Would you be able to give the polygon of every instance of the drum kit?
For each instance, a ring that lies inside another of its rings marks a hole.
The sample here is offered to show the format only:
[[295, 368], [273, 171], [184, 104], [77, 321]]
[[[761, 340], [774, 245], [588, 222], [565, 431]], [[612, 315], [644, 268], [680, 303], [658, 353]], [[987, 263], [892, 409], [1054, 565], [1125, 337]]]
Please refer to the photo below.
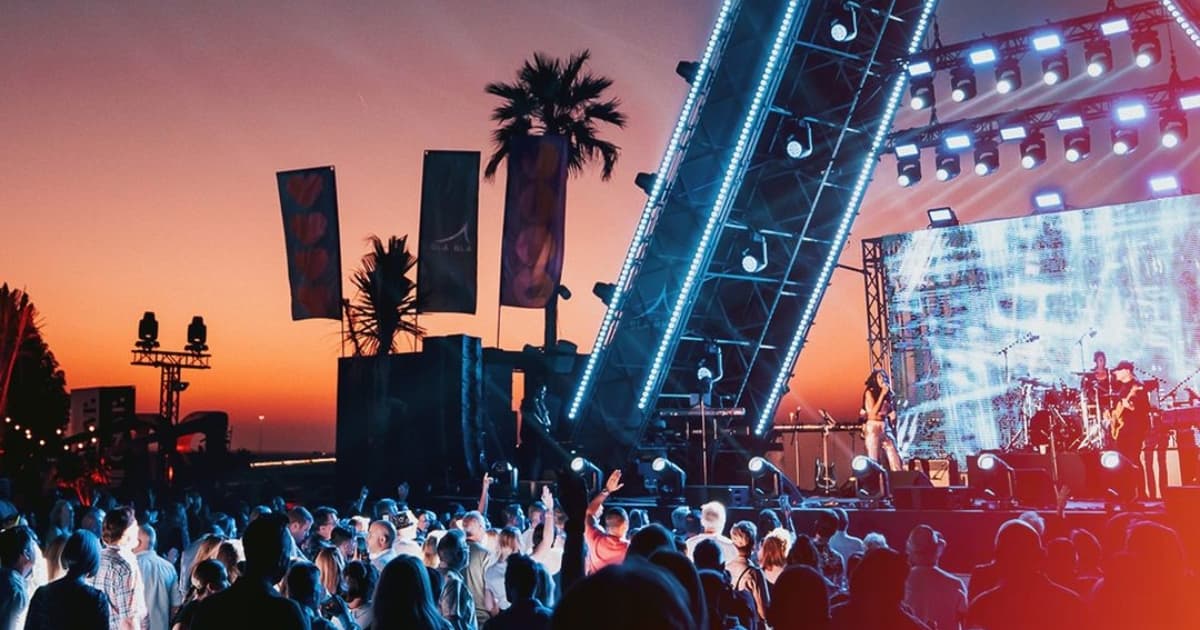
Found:
[[1035, 448], [1047, 447], [1059, 452], [1102, 449], [1105, 445], [1106, 428], [1104, 415], [1111, 406], [1110, 396], [1092, 376], [1093, 372], [1073, 372], [1074, 377], [1082, 377], [1081, 387], [1070, 387], [1061, 381], [1053, 383], [1030, 377], [1019, 377], [1021, 431], [1014, 436], [1010, 448], [1024, 446]]

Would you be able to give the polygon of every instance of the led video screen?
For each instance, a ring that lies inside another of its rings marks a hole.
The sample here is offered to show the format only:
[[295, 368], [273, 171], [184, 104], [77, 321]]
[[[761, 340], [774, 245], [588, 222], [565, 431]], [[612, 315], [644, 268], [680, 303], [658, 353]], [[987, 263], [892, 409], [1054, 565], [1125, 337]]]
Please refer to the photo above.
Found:
[[1122, 359], [1135, 362], [1139, 378], [1158, 380], [1151, 400], [1166, 406], [1186, 398], [1188, 386], [1200, 391], [1200, 386], [1200, 248], [1200, 196], [1189, 196], [1008, 219], [883, 237], [887, 324], [892, 350], [892, 370], [898, 406], [898, 443], [904, 457], [965, 457], [985, 449], [1020, 447], [1028, 441], [1027, 419], [1051, 405], [1062, 411], [1065, 422], [1088, 425], [1086, 404], [1079, 402], [1080, 372], [1091, 367], [1094, 351], [1105, 351], [1110, 369]]

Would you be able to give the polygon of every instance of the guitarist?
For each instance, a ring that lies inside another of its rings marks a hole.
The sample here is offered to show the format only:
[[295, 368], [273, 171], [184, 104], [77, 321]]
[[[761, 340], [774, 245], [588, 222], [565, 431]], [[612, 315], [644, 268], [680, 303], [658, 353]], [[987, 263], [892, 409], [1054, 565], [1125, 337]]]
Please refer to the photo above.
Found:
[[893, 439], [895, 416], [894, 397], [890, 388], [889, 378], [883, 370], [877, 369], [872, 371], [866, 381], [863, 397], [864, 439], [868, 457], [876, 461], [880, 461], [880, 450], [883, 450], [887, 458], [886, 464], [889, 470], [894, 471], [902, 470], [902, 463]]
[[1116, 380], [1114, 387], [1116, 403], [1111, 413], [1113, 420], [1111, 430], [1116, 442], [1116, 449], [1141, 469], [1140, 455], [1145, 437], [1149, 430], [1149, 416], [1150, 406], [1148, 394], [1143, 384], [1134, 377], [1134, 364], [1126, 360], [1117, 364], [1113, 370], [1113, 375]]

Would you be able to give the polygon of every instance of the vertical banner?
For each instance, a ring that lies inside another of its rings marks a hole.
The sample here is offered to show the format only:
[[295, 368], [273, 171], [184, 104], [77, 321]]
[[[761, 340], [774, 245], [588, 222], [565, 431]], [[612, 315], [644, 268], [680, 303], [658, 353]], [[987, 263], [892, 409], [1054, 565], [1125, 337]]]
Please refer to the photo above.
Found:
[[342, 279], [340, 264], [340, 245], [335, 178], [332, 166], [277, 172], [277, 179], [282, 211], [292, 302], [292, 320], [319, 318], [341, 319]]
[[544, 308], [560, 282], [562, 272], [568, 151], [567, 138], [560, 136], [536, 136], [513, 139], [509, 144], [506, 197], [501, 262], [500, 305], [529, 308]]
[[417, 312], [436, 312], [475, 313], [477, 304], [478, 208], [480, 153], [463, 151], [425, 151], [424, 158], [421, 204], [417, 294]]

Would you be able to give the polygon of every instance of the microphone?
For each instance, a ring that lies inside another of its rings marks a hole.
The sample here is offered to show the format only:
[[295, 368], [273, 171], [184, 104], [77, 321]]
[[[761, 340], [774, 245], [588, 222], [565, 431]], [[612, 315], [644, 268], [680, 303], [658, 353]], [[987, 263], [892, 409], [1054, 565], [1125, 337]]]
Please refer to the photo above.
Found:
[[1097, 335], [1098, 331], [1096, 329], [1092, 328], [1088, 331], [1088, 336], [1093, 338]]

